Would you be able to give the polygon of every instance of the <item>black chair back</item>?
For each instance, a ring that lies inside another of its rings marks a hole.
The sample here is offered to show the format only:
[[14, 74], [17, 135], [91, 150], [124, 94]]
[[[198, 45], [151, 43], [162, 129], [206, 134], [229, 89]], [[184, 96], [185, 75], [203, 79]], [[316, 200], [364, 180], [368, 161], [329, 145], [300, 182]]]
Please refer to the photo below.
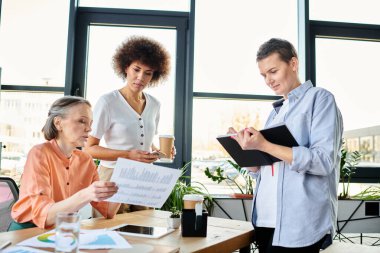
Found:
[[19, 189], [13, 179], [8, 177], [0, 177], [0, 232], [6, 232], [8, 229], [12, 221], [11, 214], [11, 210], [14, 203], [18, 200], [19, 194]]

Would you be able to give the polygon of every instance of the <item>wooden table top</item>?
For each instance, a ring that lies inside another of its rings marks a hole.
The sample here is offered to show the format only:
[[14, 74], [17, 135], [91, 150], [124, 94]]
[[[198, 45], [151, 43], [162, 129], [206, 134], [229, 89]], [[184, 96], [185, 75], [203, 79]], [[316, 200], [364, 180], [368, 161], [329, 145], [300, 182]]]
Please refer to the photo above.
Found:
[[[154, 239], [128, 236], [124, 236], [133, 247], [132, 249], [110, 250], [80, 250], [83, 252], [108, 252], [112, 253], [123, 252], [182, 252], [231, 252], [235, 250], [249, 246], [253, 239], [253, 227], [251, 223], [243, 221], [218, 218], [212, 217], [208, 217], [207, 237], [182, 237], [180, 228], [173, 232], [159, 239]], [[81, 228], [86, 229], [91, 229], [110, 228], [123, 223], [150, 226], [167, 226], [167, 219], [169, 216], [169, 212], [154, 210], [146, 210], [131, 213], [119, 214], [112, 219], [97, 218], [82, 221]], [[23, 230], [1, 233], [0, 236], [0, 241], [11, 241], [13, 246], [23, 240], [43, 233], [47, 231], [39, 228], [32, 228]]]

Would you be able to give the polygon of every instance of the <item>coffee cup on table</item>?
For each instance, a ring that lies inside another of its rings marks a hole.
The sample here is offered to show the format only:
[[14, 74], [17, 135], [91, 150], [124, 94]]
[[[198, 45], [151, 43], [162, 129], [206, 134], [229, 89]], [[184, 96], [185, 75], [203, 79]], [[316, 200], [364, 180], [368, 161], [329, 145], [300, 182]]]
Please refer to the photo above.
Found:
[[202, 208], [204, 199], [203, 195], [197, 194], [187, 194], [183, 196], [184, 205], [184, 209], [192, 209], [196, 210], [198, 206], [198, 210], [200, 206], [201, 209]]
[[188, 195], [184, 195], [183, 199], [184, 203], [184, 209], [194, 209], [195, 213], [195, 230], [199, 230], [201, 228], [202, 224], [203, 201], [204, 199], [203, 195], [197, 194], [186, 194]]
[[173, 159], [172, 150], [174, 146], [174, 142], [175, 138], [173, 135], [159, 135], [160, 150], [163, 154], [164, 152], [164, 157], [160, 159], [161, 161], [166, 162], [173, 162]]

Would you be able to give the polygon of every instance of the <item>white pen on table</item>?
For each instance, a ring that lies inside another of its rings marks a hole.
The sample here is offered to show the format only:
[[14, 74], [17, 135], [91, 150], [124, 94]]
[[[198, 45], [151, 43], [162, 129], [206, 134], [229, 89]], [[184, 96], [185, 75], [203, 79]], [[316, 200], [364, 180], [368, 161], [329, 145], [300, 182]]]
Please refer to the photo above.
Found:
[[11, 241], [8, 241], [0, 245], [0, 250], [4, 249], [10, 245], [11, 245]]

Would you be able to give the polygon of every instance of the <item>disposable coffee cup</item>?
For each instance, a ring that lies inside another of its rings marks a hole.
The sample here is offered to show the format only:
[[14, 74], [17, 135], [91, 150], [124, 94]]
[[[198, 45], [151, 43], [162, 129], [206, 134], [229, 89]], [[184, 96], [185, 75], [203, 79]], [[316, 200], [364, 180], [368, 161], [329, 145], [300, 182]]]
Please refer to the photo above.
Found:
[[200, 229], [202, 225], [202, 220], [203, 202], [204, 198], [202, 195], [196, 194], [187, 194], [189, 195], [184, 195], [183, 199], [184, 203], [184, 209], [194, 209], [195, 213], [195, 229], [196, 231]]
[[175, 138], [173, 135], [160, 135], [159, 138], [160, 146], [160, 150], [163, 154], [164, 152], [164, 157], [160, 159], [161, 161], [166, 162], [171, 162], [173, 161], [172, 150], [174, 146], [174, 142]]
[[184, 209], [196, 209], [198, 205], [199, 206], [202, 208], [204, 199], [203, 195], [197, 194], [188, 194], [183, 196], [184, 205]]

